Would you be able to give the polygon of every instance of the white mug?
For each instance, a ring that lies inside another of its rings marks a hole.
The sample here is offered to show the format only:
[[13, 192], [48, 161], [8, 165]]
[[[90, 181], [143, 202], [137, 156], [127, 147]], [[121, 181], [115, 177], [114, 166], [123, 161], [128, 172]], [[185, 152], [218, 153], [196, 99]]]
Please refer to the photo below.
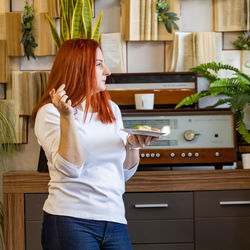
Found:
[[242, 153], [242, 163], [243, 169], [250, 169], [250, 153]]
[[154, 94], [152, 93], [148, 93], [150, 94], [135, 94], [135, 103], [136, 109], [153, 109], [154, 107]]

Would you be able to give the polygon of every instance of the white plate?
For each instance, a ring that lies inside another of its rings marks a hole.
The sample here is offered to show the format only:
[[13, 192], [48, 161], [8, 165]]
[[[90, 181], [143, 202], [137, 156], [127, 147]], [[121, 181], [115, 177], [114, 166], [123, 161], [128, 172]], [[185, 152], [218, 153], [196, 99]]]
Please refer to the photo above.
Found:
[[131, 129], [120, 129], [128, 133], [129, 134], [135, 134], [148, 136], [152, 136], [157, 137], [165, 134], [165, 133], [158, 131], [149, 131], [145, 130]]

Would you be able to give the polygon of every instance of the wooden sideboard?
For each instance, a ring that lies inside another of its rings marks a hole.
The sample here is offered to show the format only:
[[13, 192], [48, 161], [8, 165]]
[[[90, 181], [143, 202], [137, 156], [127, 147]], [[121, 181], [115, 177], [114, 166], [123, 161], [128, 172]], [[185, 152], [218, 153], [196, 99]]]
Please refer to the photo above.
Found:
[[[138, 171], [126, 184], [126, 193], [160, 192], [197, 191], [226, 190], [245, 190], [250, 189], [250, 170], [236, 169], [238, 170], [204, 170], [182, 171]], [[24, 200], [25, 194], [46, 193], [48, 192], [48, 187], [49, 177], [48, 173], [29, 172], [23, 171], [21, 172], [8, 172], [3, 175], [4, 209], [5, 234], [6, 246], [8, 250], [25, 250], [25, 207]]]

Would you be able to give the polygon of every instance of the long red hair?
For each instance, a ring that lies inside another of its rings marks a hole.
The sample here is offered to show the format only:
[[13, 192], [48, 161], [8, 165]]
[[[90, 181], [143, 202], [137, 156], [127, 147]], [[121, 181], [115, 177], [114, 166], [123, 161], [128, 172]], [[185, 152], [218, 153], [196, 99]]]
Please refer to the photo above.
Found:
[[99, 43], [91, 39], [71, 39], [63, 43], [57, 54], [49, 77], [47, 86], [43, 95], [39, 102], [32, 112], [32, 118], [35, 119], [37, 113], [40, 108], [47, 103], [51, 103], [51, 99], [49, 93], [52, 89], [58, 89], [61, 84], [65, 84], [65, 91], [72, 103], [72, 107], [76, 107], [86, 100], [85, 111], [85, 118], [90, 106], [92, 111], [98, 113], [98, 119], [104, 123], [112, 123], [115, 119], [115, 118], [110, 105], [110, 97], [107, 91], [98, 92], [97, 89], [96, 66], [96, 56], [97, 48], [100, 48]]

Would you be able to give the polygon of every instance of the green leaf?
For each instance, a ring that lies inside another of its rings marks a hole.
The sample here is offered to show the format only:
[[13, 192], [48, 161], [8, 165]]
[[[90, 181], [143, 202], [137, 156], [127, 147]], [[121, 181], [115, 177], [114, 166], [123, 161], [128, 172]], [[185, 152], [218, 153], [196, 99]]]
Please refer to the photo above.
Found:
[[165, 18], [164, 23], [166, 28], [168, 32], [168, 33], [172, 33], [172, 28], [171, 23], [167, 20]]
[[176, 17], [178, 15], [176, 13], [172, 12], [169, 12], [165, 13], [165, 14], [171, 17]]
[[[69, 39], [70, 35], [69, 34], [69, 30], [67, 22], [67, 17], [66, 13], [67, 13], [64, 5], [63, 0], [61, 0], [61, 4], [60, 9], [61, 9], [60, 18], [60, 31], [61, 37], [60, 41], [63, 42]], [[65, 3], [66, 5], [68, 4], [66, 3]]]
[[177, 21], [181, 18], [178, 17], [171, 17], [171, 20]]
[[172, 22], [172, 26], [173, 25], [175, 30], [179, 30], [179, 29], [178, 25], [174, 22]]
[[60, 48], [61, 44], [61, 43], [58, 33], [54, 24], [50, 17], [49, 17], [47, 13], [45, 13], [45, 17], [46, 17], [49, 23], [53, 39], [57, 47]]
[[74, 5], [73, 0], [68, 0], [68, 15], [67, 22], [69, 29], [69, 34], [71, 34], [71, 26], [72, 20], [74, 9]]
[[86, 35], [87, 38], [91, 38], [92, 32], [92, 18], [93, 20], [92, 13], [92, 9], [91, 5], [90, 0], [83, 0], [82, 16], [84, 29], [85, 29], [87, 34]]
[[99, 42], [100, 36], [100, 28], [103, 12], [102, 10], [95, 25], [94, 29], [92, 33], [92, 39], [93, 39]]
[[232, 108], [234, 113], [238, 110], [244, 109], [247, 103], [250, 103], [250, 95], [246, 94], [238, 94], [233, 96], [232, 95], [231, 102]]
[[175, 109], [177, 109], [183, 106], [189, 106], [194, 104], [198, 102], [202, 97], [208, 96], [212, 93], [208, 90], [204, 90], [206, 91], [203, 91], [199, 93], [192, 94], [192, 95], [185, 98], [175, 106]]
[[244, 84], [249, 85], [250, 85], [250, 76], [247, 75], [242, 72], [238, 71], [236, 74], [238, 77]]
[[226, 104], [230, 104], [231, 102], [231, 98], [225, 98], [223, 99], [219, 99], [215, 104], [205, 107], [208, 108], [214, 108], [218, 106]]
[[[85, 0], [77, 0], [74, 10], [72, 19], [71, 34], [71, 38], [80, 38], [82, 21], [82, 13], [83, 1]], [[86, 32], [86, 30], [84, 31]], [[85, 34], [86, 37], [86, 33]]]

